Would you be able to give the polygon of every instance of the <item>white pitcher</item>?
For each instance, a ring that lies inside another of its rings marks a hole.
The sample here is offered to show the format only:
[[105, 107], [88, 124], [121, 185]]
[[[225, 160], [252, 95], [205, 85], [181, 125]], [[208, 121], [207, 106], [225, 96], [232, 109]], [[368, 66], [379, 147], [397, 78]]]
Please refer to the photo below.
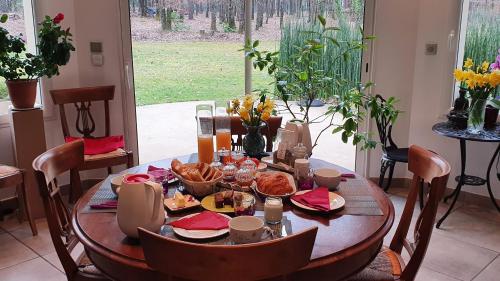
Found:
[[153, 232], [159, 232], [160, 228], [164, 224], [165, 216], [163, 204], [164, 198], [163, 193], [163, 189], [161, 185], [151, 181], [151, 177], [146, 174], [135, 174], [125, 177], [120, 188], [120, 194], [118, 199], [117, 216], [118, 225], [125, 234], [130, 237], [138, 238], [138, 233], [137, 228], [142, 227]]
[[308, 123], [301, 120], [295, 119], [288, 121], [285, 127], [285, 130], [293, 131], [294, 132], [291, 140], [287, 140], [292, 148], [301, 142], [307, 149], [307, 154], [310, 155], [312, 154], [312, 143], [311, 136], [309, 128]]

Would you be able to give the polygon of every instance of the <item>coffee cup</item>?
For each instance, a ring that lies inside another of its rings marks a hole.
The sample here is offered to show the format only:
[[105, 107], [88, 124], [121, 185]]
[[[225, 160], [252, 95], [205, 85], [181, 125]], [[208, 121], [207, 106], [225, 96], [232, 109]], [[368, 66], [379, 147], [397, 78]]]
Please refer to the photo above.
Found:
[[263, 238], [264, 232], [271, 232], [270, 228], [264, 225], [264, 221], [262, 219], [252, 216], [237, 216], [239, 217], [232, 218], [229, 222], [229, 228], [230, 238], [234, 243], [239, 244], [253, 243], [260, 242]]

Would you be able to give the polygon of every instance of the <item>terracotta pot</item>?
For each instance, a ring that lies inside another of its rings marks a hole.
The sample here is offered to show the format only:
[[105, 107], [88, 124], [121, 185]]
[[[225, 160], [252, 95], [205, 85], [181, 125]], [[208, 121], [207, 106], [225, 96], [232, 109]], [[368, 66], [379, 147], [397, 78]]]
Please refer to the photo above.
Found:
[[24, 109], [33, 108], [36, 100], [36, 95], [37, 79], [20, 79], [18, 80], [11, 80], [5, 81], [8, 89], [8, 93], [12, 104], [16, 109]]

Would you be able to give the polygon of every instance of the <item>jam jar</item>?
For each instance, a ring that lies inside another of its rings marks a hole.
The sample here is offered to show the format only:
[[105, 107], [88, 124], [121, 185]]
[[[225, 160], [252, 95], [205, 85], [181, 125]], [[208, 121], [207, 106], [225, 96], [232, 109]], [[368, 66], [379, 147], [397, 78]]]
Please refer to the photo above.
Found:
[[222, 170], [224, 182], [225, 181], [231, 182], [235, 180], [235, 176], [238, 170], [238, 169], [234, 163], [228, 163]]
[[237, 182], [240, 186], [249, 186], [252, 184], [254, 176], [253, 177], [253, 172], [246, 168], [242, 168], [238, 170], [235, 175], [235, 178]]

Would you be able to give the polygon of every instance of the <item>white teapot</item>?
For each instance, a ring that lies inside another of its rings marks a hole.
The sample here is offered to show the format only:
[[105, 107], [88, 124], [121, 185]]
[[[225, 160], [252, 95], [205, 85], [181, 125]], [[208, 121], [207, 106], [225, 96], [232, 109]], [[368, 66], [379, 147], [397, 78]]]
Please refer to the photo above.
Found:
[[164, 198], [163, 193], [163, 189], [161, 185], [151, 181], [151, 176], [144, 174], [132, 174], [125, 177], [120, 188], [120, 195], [118, 199], [117, 216], [118, 225], [125, 234], [130, 237], [138, 238], [137, 228], [142, 227], [153, 232], [158, 232], [165, 221], [165, 216], [163, 204]]
[[301, 143], [306, 147], [307, 155], [311, 156], [312, 152], [312, 143], [311, 136], [309, 128], [308, 123], [301, 120], [294, 119], [287, 122], [285, 126], [285, 130], [291, 131], [293, 132], [287, 141], [290, 149]]

